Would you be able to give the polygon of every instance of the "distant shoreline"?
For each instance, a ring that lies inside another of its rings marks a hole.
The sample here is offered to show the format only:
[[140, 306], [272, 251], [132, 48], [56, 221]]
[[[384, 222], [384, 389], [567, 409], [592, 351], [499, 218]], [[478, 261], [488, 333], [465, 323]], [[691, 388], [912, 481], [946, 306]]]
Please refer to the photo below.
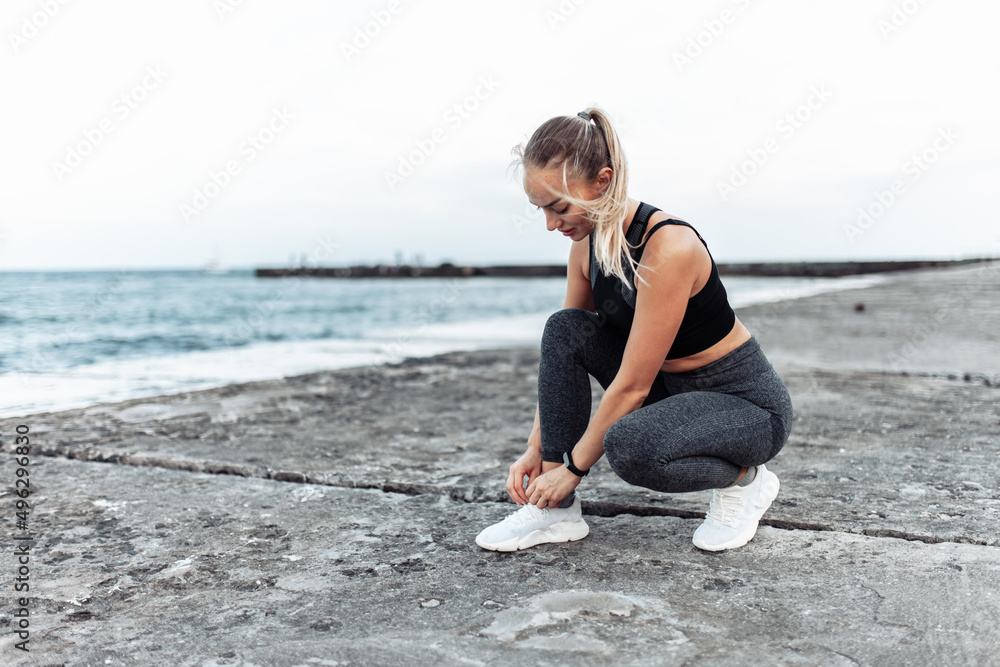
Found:
[[[255, 269], [255, 276], [261, 278], [304, 276], [322, 278], [393, 278], [466, 277], [486, 276], [495, 277], [566, 277], [566, 265], [507, 265], [482, 267], [470, 266], [459, 266], [449, 263], [444, 263], [438, 266], [430, 267], [403, 265], [390, 265], [334, 267], [260, 268]], [[994, 261], [993, 257], [955, 260], [807, 262], [719, 263], [719, 274], [731, 276], [783, 277], [836, 277], [919, 269], [953, 267]]]

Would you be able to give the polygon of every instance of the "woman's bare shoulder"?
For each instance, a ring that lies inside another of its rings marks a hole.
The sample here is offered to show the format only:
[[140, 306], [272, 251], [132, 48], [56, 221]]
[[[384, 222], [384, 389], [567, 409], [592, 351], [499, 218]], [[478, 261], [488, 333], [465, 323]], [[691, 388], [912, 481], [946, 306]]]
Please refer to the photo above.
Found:
[[683, 222], [688, 222], [680, 217], [661, 210], [653, 213], [650, 217], [647, 227], [648, 228], [657, 223], [667, 219], [677, 220]]
[[698, 239], [697, 235], [692, 228], [685, 225], [669, 225], [661, 227], [654, 233], [650, 234], [654, 226], [665, 220], [675, 220], [681, 222], [687, 222], [682, 218], [663, 211], [656, 211], [650, 217], [644, 233], [644, 239], [647, 245], [646, 252], [651, 252], [657, 253], [669, 249], [675, 252], [680, 251], [685, 252], [697, 251], [697, 245], [690, 242]]
[[583, 275], [589, 282], [590, 254], [590, 237], [588, 236], [578, 241], [572, 242], [568, 259], [568, 268], [571, 272], [575, 272]]
[[590, 258], [590, 235], [578, 241], [572, 243], [570, 251], [568, 264], [570, 268], [578, 270], [589, 280]]
[[693, 228], [686, 225], [667, 225], [660, 228], [652, 235], [648, 233], [656, 223], [670, 219], [685, 221], [669, 214], [658, 212], [651, 219], [647, 229], [644, 252], [642, 258], [643, 264], [652, 269], [652, 275], [644, 274], [646, 278], [655, 281], [671, 270], [680, 269], [693, 282], [692, 296], [701, 289], [710, 277], [711, 269], [711, 259], [704, 245]]

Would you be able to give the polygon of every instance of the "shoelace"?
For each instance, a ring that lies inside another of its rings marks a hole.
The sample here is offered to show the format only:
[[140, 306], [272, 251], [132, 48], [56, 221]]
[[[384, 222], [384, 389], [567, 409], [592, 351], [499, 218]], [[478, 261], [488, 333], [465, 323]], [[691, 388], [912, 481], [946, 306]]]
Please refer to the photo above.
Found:
[[545, 517], [548, 513], [548, 509], [540, 509], [531, 504], [526, 504], [516, 512], [505, 519], [505, 522], [509, 523], [519, 528], [532, 521]]
[[715, 489], [705, 519], [711, 520], [720, 525], [735, 527], [745, 501], [746, 495], [743, 489], [737, 490]]

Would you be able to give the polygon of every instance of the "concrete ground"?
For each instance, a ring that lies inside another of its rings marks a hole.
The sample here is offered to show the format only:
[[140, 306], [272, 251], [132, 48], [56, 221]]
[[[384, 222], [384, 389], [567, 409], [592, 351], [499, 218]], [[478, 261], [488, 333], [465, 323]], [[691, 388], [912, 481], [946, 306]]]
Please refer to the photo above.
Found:
[[[538, 351], [514, 350], [451, 354], [375, 369], [337, 371], [0, 421], [8, 516], [0, 572], [6, 594], [0, 612], [0, 662], [13, 665], [276, 665], [495, 664], [512, 661], [533, 665], [800, 664], [993, 664], [1000, 639], [1000, 504], [998, 456], [1000, 412], [1000, 264], [909, 273], [873, 287], [742, 309], [738, 312], [787, 382], [797, 415], [790, 441], [771, 464], [783, 486], [755, 539], [743, 549], [715, 554], [698, 551], [689, 541], [707, 506], [708, 493], [667, 495], [627, 486], [602, 461], [579, 489], [592, 533], [582, 541], [505, 554], [480, 550], [472, 541], [480, 529], [514, 510], [503, 489], [506, 467], [522, 452], [533, 414]], [[18, 423], [31, 428], [30, 653], [17, 650], [13, 436]]]

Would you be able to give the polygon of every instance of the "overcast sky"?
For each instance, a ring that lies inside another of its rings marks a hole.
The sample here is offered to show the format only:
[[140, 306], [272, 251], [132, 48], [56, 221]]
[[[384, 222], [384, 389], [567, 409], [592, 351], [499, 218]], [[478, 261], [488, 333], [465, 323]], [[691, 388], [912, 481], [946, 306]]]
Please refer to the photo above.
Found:
[[184, 0], [150, 3], [131, 0], [5, 0], [0, 11], [0, 83], [4, 132], [0, 179], [0, 269], [199, 267], [214, 258], [231, 267], [282, 266], [305, 255], [329, 265], [422, 258], [425, 263], [560, 263], [571, 242], [545, 230], [542, 216], [528, 212], [520, 181], [508, 168], [511, 149], [546, 119], [599, 104], [617, 120], [630, 162], [632, 194], [696, 225], [719, 261], [950, 257], [1000, 254], [1000, 226], [993, 208], [1000, 174], [999, 2], [982, 1], [850, 0], [805, 3], [800, 0], [463, 2], [452, 1]]

